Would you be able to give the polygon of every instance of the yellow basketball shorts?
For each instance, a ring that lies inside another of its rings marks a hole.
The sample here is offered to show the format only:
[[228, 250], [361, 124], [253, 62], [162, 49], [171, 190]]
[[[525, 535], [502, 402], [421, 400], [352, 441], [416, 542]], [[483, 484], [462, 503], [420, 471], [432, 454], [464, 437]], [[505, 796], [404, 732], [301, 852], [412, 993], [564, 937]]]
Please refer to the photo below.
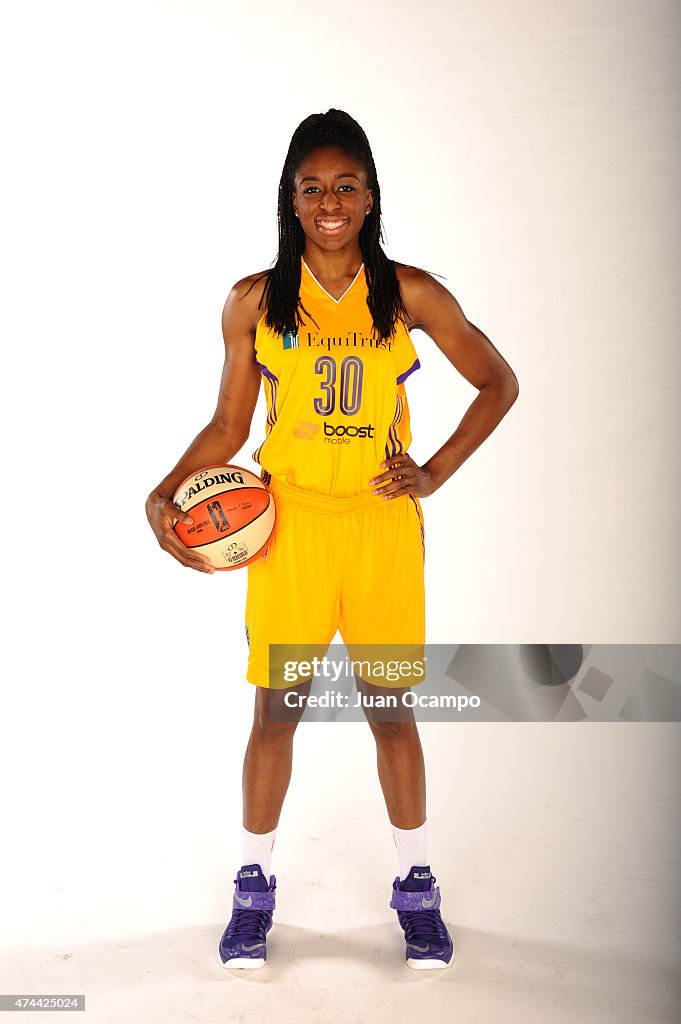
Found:
[[277, 506], [275, 526], [266, 555], [249, 564], [245, 622], [249, 650], [247, 681], [264, 688], [275, 684], [270, 677], [270, 644], [314, 645], [315, 656], [323, 657], [338, 629], [349, 654], [353, 645], [409, 645], [421, 650], [425, 641], [425, 598], [424, 585], [425, 539], [423, 511], [419, 497], [409, 494], [387, 500], [369, 490], [350, 497], [323, 496], [271, 476], [268, 485]]

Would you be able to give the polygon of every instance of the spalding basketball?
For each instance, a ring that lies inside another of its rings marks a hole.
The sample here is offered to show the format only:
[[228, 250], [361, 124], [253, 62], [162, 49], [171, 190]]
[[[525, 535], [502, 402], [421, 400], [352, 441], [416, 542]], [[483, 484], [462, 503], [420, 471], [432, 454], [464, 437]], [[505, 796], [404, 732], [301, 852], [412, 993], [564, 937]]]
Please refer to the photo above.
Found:
[[178, 487], [173, 499], [174, 504], [194, 520], [191, 524], [176, 520], [172, 527], [186, 546], [207, 556], [216, 570], [228, 570], [243, 567], [263, 555], [273, 530], [275, 521], [275, 508], [274, 499], [262, 480], [252, 472], [235, 465], [224, 464], [205, 468], [186, 478]]

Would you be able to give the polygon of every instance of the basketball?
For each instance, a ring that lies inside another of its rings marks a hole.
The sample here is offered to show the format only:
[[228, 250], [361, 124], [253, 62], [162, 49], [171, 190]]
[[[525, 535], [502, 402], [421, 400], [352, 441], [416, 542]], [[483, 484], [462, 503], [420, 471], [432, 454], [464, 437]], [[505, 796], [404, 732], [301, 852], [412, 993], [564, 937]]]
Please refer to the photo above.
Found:
[[172, 527], [186, 546], [205, 555], [216, 570], [228, 570], [242, 567], [262, 556], [272, 533], [275, 521], [275, 507], [274, 498], [261, 479], [253, 473], [239, 466], [226, 464], [207, 467], [186, 478], [178, 487], [173, 498], [174, 504], [194, 520], [191, 524], [176, 520]]

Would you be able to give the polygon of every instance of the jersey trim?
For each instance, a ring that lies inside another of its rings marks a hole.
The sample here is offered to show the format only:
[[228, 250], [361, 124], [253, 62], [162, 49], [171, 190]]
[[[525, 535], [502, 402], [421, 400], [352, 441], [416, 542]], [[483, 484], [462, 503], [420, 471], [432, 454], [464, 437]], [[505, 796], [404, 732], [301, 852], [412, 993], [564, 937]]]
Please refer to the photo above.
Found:
[[420, 368], [420, 363], [418, 357], [410, 368], [405, 371], [396, 378], [396, 383], [399, 384], [404, 382], [411, 373]]
[[401, 440], [398, 436], [396, 428], [401, 419], [404, 408], [404, 403], [399, 393], [396, 397], [396, 408], [393, 420], [388, 430], [388, 442], [385, 446], [385, 455], [387, 459], [403, 452], [404, 448]]
[[[277, 400], [279, 380], [264, 364], [257, 363], [266, 381], [265, 388], [268, 409], [266, 421], [266, 436], [257, 449], [253, 452], [252, 457], [255, 462], [260, 462], [260, 454], [277, 420], [278, 413], [277, 408]], [[267, 393], [269, 386], [269, 396]]]
[[419, 507], [418, 503], [413, 495], [410, 492], [408, 495], [412, 502], [416, 510], [419, 522], [420, 528], [422, 547], [423, 557], [425, 562], [425, 532], [423, 519]]
[[317, 279], [310, 269], [305, 260], [301, 256], [304, 266], [312, 279], [327, 297], [333, 301], [337, 305], [341, 303], [351, 290], [357, 281], [364, 267], [364, 263], [363, 261], [352, 282], [345, 291], [342, 296], [338, 299], [331, 295], [326, 290]]
[[267, 377], [274, 382], [278, 383], [278, 379], [264, 364], [258, 363], [258, 365], [263, 375]]

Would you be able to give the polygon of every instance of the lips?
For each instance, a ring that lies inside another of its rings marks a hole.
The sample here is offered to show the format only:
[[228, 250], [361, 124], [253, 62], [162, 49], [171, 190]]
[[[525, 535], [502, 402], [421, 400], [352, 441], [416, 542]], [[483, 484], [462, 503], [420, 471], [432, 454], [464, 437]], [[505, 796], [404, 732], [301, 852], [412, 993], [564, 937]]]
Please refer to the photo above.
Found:
[[349, 222], [349, 218], [320, 218], [315, 221], [319, 231], [326, 235], [335, 235], [342, 232]]

